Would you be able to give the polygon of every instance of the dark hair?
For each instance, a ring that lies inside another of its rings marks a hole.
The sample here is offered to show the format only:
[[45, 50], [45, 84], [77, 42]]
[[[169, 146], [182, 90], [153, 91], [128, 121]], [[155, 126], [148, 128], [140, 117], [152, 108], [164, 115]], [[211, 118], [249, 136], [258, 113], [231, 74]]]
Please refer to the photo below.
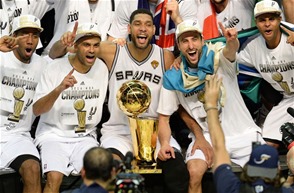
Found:
[[133, 11], [130, 17], [130, 23], [132, 23], [132, 20], [133, 22], [135, 16], [138, 14], [145, 14], [149, 15], [152, 19], [153, 22], [153, 16], [149, 9], [140, 8], [142, 9], [138, 9], [134, 11]]
[[89, 180], [101, 179], [105, 181], [109, 180], [111, 177], [111, 172], [113, 168], [113, 158], [112, 153], [108, 150], [101, 147], [95, 147], [90, 149], [86, 152], [86, 153], [83, 160], [83, 164], [85, 171], [86, 178], [91, 179]]

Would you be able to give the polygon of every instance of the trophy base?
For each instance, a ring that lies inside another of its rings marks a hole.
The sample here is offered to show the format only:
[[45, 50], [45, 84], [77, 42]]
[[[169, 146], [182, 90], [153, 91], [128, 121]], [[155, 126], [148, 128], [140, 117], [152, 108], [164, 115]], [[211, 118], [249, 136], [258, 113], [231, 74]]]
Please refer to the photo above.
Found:
[[157, 167], [157, 163], [153, 162], [147, 162], [135, 160], [135, 162], [132, 169], [127, 171], [128, 172], [142, 174], [160, 174], [162, 173], [162, 169], [158, 169]]
[[18, 117], [16, 117], [12, 114], [8, 116], [8, 120], [11, 121], [15, 122], [19, 122], [20, 118]]
[[75, 127], [75, 133], [85, 133], [86, 131], [86, 129], [85, 128]]

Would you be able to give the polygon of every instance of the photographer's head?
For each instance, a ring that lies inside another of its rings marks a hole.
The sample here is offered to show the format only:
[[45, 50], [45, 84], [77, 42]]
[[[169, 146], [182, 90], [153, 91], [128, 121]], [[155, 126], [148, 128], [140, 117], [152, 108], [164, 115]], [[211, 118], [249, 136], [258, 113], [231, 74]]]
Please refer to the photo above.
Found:
[[83, 162], [82, 177], [83, 175], [84, 180], [95, 181], [99, 180], [103, 182], [107, 182], [114, 178], [115, 173], [113, 163], [113, 158], [111, 153], [109, 150], [99, 147], [94, 147], [87, 151], [84, 157]]
[[263, 145], [259, 145], [254, 148], [253, 149], [248, 162], [245, 167], [245, 169], [241, 176], [241, 180], [243, 181], [250, 182], [254, 182], [258, 179], [262, 179], [265, 183], [274, 185], [275, 186], [279, 186], [280, 184], [279, 159], [279, 154], [276, 148], [265, 144]]

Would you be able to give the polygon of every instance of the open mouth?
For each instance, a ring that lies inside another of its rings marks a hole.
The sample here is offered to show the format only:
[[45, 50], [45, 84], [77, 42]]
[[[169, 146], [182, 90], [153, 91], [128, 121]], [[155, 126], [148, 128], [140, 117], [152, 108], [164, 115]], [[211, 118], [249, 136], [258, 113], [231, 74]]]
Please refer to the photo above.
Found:
[[195, 50], [188, 52], [189, 56], [191, 57], [195, 57], [197, 53], [197, 51]]
[[271, 35], [272, 30], [265, 30], [265, 34], [269, 35], [270, 33]]
[[33, 54], [32, 53], [32, 49], [30, 48], [26, 48], [25, 50], [27, 55]]
[[86, 56], [87, 61], [91, 63], [95, 60], [95, 56]]
[[146, 42], [147, 38], [148, 37], [144, 35], [141, 35], [137, 36], [137, 38], [138, 39], [140, 44], [144, 44]]

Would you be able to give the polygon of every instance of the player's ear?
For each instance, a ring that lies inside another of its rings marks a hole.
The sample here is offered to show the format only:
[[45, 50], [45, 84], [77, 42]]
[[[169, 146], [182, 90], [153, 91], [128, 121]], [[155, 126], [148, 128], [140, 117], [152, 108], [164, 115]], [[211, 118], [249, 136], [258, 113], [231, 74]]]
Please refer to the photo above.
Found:
[[131, 26], [132, 25], [128, 24], [128, 34], [131, 34]]

